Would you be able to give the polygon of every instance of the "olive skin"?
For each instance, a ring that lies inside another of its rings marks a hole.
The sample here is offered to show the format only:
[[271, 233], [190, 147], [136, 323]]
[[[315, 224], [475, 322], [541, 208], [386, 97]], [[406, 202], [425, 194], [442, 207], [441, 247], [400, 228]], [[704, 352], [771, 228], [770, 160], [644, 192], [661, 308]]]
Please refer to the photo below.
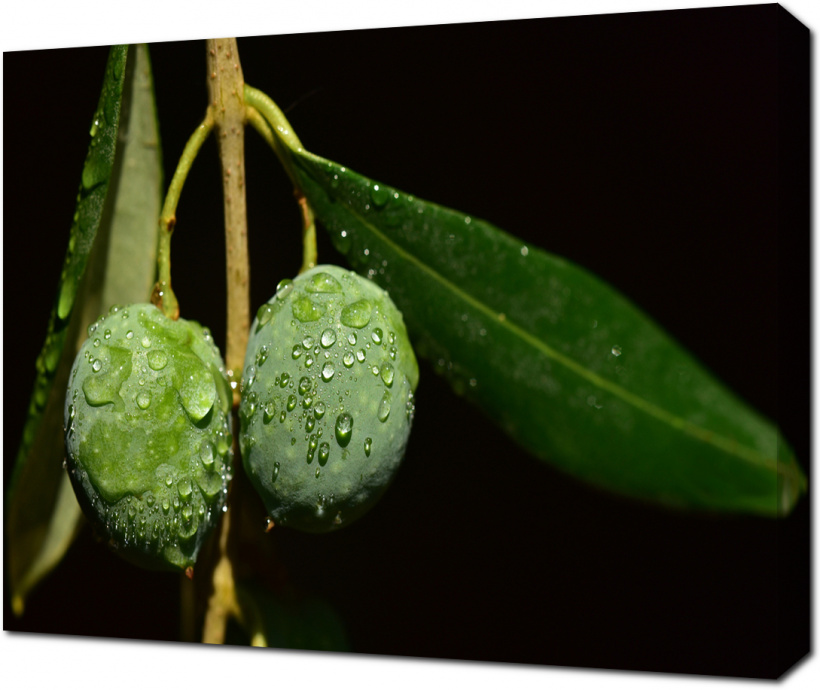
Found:
[[208, 331], [193, 321], [169, 319], [152, 304], [135, 304], [123, 307], [116, 306], [88, 329], [89, 336], [78, 352], [70, 375], [64, 411], [66, 434], [66, 464], [77, 498], [86, 516], [119, 555], [145, 568], [183, 570], [193, 566], [200, 548], [222, 514], [232, 470], [231, 395], [223, 361]]
[[383, 289], [355, 273], [336, 266], [320, 265], [291, 280], [282, 281], [270, 301], [259, 309], [251, 330], [241, 385], [240, 446], [245, 470], [274, 523], [307, 532], [328, 532], [355, 521], [375, 503], [389, 485], [405, 453], [414, 413], [414, 394], [418, 381], [418, 367], [401, 314]]

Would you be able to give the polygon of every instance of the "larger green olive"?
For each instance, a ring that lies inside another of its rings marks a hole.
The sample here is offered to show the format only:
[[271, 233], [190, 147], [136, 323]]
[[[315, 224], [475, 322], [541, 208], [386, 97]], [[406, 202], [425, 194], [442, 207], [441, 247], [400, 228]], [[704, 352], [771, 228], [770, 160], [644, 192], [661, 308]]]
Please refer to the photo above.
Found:
[[170, 320], [151, 304], [136, 304], [115, 308], [88, 329], [89, 338], [79, 350], [69, 381], [65, 410], [67, 463], [74, 490], [86, 515], [121, 556], [146, 567], [184, 570], [193, 565], [202, 544], [222, 513], [232, 468], [230, 407], [231, 395], [222, 359], [209, 333], [194, 321]]
[[354, 273], [335, 266], [322, 265], [279, 285], [275, 296], [259, 309], [251, 331], [241, 386], [240, 443], [244, 467], [274, 522], [310, 532], [325, 532], [347, 524], [364, 514], [387, 488], [405, 452], [414, 411], [413, 393], [418, 381], [418, 367], [400, 312], [383, 289]]

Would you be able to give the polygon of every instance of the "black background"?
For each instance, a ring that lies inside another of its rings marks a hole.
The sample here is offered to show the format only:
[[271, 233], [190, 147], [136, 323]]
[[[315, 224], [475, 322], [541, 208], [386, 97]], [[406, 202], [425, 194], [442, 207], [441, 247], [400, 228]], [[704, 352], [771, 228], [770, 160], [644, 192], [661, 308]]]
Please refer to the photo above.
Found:
[[[414, 194], [469, 213], [595, 272], [630, 297], [751, 404], [778, 423], [806, 470], [809, 458], [809, 263], [807, 173], [806, 121], [794, 120], [794, 106], [807, 108], [808, 54], [792, 66], [782, 9], [759, 6], [239, 39], [245, 79], [282, 105], [306, 149]], [[591, 490], [530, 457], [459, 398], [422, 362], [415, 425], [405, 462], [383, 500], [365, 519], [337, 533], [319, 537], [277, 530], [270, 536], [291, 583], [331, 601], [345, 622], [354, 650], [368, 653], [747, 676], [774, 676], [808, 650], [808, 499], [785, 521], [672, 513]], [[4, 460], [8, 478], [63, 256], [108, 48], [101, 47], [4, 55]], [[178, 578], [135, 570], [95, 543], [86, 529], [65, 559], [33, 596], [21, 621], [4, 608], [5, 629], [172, 640], [178, 637]], [[210, 141], [193, 168], [177, 211], [173, 276], [183, 316], [204, 322], [224, 344], [224, 260], [221, 193], [216, 146]], [[263, 141], [249, 129], [246, 140], [253, 308], [268, 298], [281, 278], [294, 275], [300, 264], [299, 216], [285, 175]], [[207, 99], [203, 41], [151, 46], [167, 180]], [[344, 263], [320, 234], [320, 261]], [[777, 85], [804, 98], [785, 102]]]

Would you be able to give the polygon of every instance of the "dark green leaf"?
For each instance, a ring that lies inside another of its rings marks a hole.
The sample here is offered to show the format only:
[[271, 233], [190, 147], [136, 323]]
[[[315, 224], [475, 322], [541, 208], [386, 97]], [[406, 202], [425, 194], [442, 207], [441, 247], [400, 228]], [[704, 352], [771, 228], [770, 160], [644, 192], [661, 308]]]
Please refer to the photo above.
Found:
[[634, 305], [606, 284], [574, 264], [530, 246], [480, 220], [416, 198], [305, 151], [283, 137], [289, 147], [290, 167], [318, 218], [355, 269], [382, 284], [402, 311], [419, 353], [450, 379], [455, 391], [474, 401], [518, 443], [566, 472], [604, 488], [639, 498], [687, 508], [750, 512], [773, 516], [789, 513], [805, 486], [805, 477], [780, 432], [728, 390]]
[[161, 200], [161, 169], [150, 65], [146, 47], [115, 46], [111, 49], [100, 100], [90, 128], [91, 141], [83, 170], [68, 247], [44, 345], [36, 364], [37, 374], [24, 431], [8, 493], [9, 570], [14, 610], [20, 615], [28, 592], [57, 564], [75, 537], [82, 515], [61, 462], [64, 456], [63, 417], [66, 384], [77, 349], [86, 336], [86, 329], [109, 304], [147, 300], [154, 279], [157, 222]]

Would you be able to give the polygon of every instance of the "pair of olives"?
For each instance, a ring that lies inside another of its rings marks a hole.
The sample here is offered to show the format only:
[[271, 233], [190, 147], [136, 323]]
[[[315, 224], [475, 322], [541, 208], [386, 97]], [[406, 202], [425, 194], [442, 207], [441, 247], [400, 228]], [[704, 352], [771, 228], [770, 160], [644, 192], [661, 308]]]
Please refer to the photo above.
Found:
[[[414, 410], [413, 393], [418, 381], [418, 368], [400, 312], [381, 287], [337, 266], [319, 266], [279, 285], [275, 295], [259, 309], [251, 329], [241, 386], [239, 443], [245, 470], [274, 523], [309, 532], [326, 532], [348, 524], [366, 512], [387, 488], [405, 452]], [[68, 472], [82, 509], [120, 555], [145, 567], [185, 570], [192, 566], [203, 543], [224, 511], [233, 463], [231, 409], [232, 394], [224, 363], [207, 329], [192, 321], [168, 319], [151, 303], [116, 307], [92, 325], [72, 367], [64, 409]]]

